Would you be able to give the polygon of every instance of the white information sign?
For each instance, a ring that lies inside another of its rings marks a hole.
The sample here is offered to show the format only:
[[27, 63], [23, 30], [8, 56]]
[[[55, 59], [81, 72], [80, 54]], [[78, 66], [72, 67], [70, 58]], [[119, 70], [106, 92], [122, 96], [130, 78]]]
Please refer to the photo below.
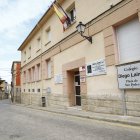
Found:
[[85, 83], [86, 81], [86, 80], [85, 76], [80, 76], [80, 83]]
[[91, 63], [87, 64], [86, 68], [86, 72], [87, 76], [94, 76], [99, 75], [106, 74], [106, 64], [104, 59], [100, 59]]
[[63, 82], [63, 78], [62, 74], [57, 74], [59, 75], [55, 75], [54, 80], [55, 80], [55, 84], [62, 84]]
[[106, 74], [106, 67], [105, 60], [103, 59], [99, 60], [98, 60], [92, 64], [92, 67], [93, 75], [97, 75]]
[[122, 89], [140, 89], [140, 62], [138, 63], [134, 63], [121, 66], [119, 66], [117, 67], [118, 71], [118, 80], [119, 88]]
[[85, 66], [83, 66], [79, 68], [79, 70], [80, 72], [85, 71]]
[[47, 89], [43, 89], [43, 93], [51, 93], [51, 88], [49, 87], [45, 88]]

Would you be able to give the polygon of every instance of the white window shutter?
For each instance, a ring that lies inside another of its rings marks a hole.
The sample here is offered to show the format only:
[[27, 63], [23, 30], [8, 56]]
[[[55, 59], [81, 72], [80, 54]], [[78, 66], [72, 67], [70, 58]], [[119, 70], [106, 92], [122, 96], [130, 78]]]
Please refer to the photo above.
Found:
[[140, 60], [140, 21], [139, 23], [138, 18], [135, 19], [127, 23], [122, 25], [117, 28], [117, 37], [118, 45], [119, 55], [119, 59], [120, 63], [124, 63], [126, 62]]

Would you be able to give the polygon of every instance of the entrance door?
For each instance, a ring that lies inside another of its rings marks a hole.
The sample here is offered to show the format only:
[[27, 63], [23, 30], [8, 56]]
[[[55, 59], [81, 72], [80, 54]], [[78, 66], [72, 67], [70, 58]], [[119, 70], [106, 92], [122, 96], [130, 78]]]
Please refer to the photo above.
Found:
[[81, 99], [80, 86], [80, 75], [78, 71], [78, 73], [76, 72], [74, 77], [75, 83], [75, 103], [77, 106], [81, 106]]

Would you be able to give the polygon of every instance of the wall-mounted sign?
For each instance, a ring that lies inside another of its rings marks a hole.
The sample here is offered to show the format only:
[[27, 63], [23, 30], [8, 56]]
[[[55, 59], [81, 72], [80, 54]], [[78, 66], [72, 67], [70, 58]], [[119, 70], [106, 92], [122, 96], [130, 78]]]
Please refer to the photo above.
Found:
[[77, 82], [75, 82], [75, 86], [79, 86], [79, 83]]
[[51, 87], [47, 87], [46, 89], [43, 89], [43, 93], [51, 93]]
[[80, 76], [80, 83], [85, 83], [86, 81], [86, 80], [85, 76]]
[[106, 64], [104, 59], [100, 59], [100, 60], [95, 61], [91, 63], [88, 63], [86, 67], [86, 75], [89, 76], [94, 76], [99, 75], [106, 74]]
[[83, 66], [79, 68], [79, 70], [80, 72], [85, 71], [85, 66]]
[[51, 88], [49, 87], [47, 87], [46, 91], [48, 92], [46, 93], [51, 93]]
[[63, 75], [62, 74], [58, 74], [54, 76], [55, 84], [62, 84], [63, 82]]
[[140, 62], [138, 63], [128, 64], [121, 66], [119, 66], [117, 67], [118, 71], [118, 80], [119, 88], [122, 89], [140, 89]]

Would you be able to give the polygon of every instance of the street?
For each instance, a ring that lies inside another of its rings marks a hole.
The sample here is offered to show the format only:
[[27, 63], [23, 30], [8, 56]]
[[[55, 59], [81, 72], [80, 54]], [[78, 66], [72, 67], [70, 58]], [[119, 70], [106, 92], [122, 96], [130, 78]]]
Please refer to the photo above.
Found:
[[86, 119], [59, 114], [51, 113], [44, 111], [36, 110], [24, 107], [13, 105], [8, 102], [8, 101], [0, 101], [0, 140], [140, 140], [140, 127], [131, 126], [120, 124], [116, 124], [107, 122], [91, 120], [90, 119]]

